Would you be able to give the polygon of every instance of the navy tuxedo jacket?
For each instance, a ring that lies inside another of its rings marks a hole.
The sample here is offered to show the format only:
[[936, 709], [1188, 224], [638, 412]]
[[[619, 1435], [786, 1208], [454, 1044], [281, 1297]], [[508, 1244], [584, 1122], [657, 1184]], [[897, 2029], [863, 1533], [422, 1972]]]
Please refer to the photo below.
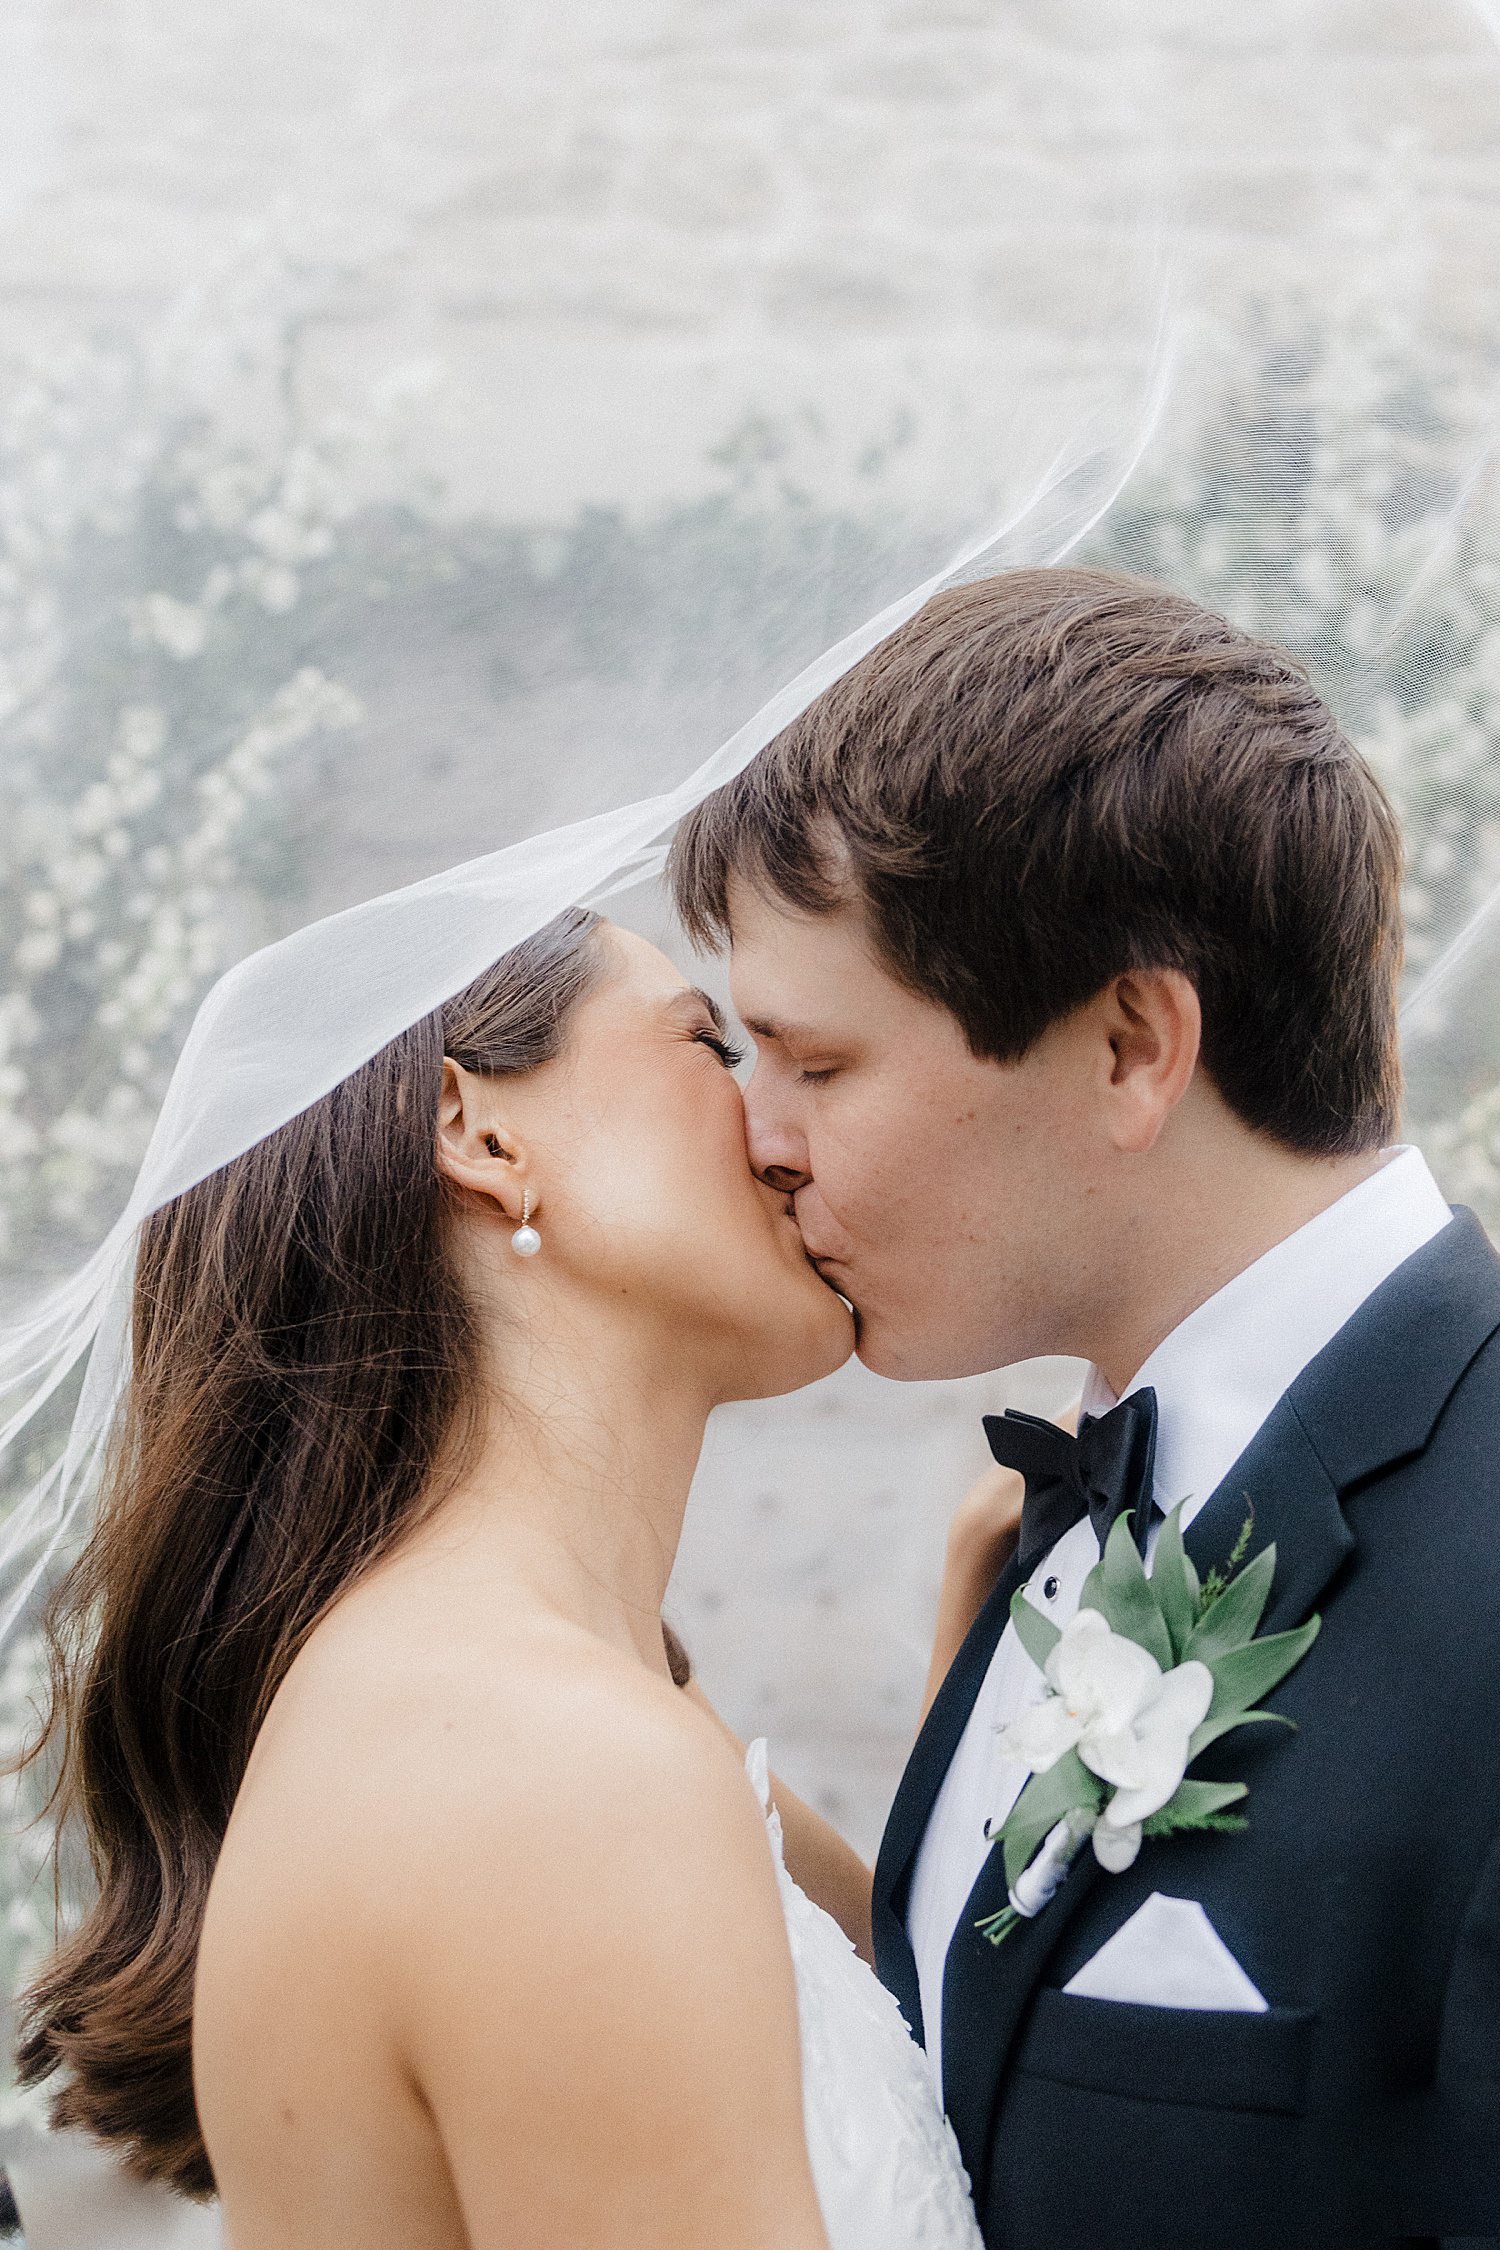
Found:
[[[1006, 1902], [1001, 1852], [993, 1851], [962, 1914], [946, 1961], [943, 2020], [944, 2089], [990, 2250], [1203, 2250], [1206, 2245], [1308, 2246], [1500, 2236], [1500, 1262], [1475, 1218], [1464, 1211], [1377, 1289], [1295, 1382], [1190, 1527], [1185, 1540], [1201, 1571], [1226, 1558], [1252, 1505], [1252, 1553], [1275, 1541], [1277, 1571], [1262, 1631], [1285, 1630], [1321, 1610], [1320, 1638], [1268, 1702], [1298, 1728], [1247, 1727], [1210, 1746], [1192, 1772], [1248, 1784], [1248, 1831], [1147, 1839], [1128, 1873], [1105, 1876], [1086, 1847], [1047, 1909], [995, 1948], [974, 1927]], [[1269, 2003], [1267, 2013], [1183, 2010], [1070, 1997], [1061, 1988], [1154, 1890], [1198, 1901]], [[922, 2008], [904, 1916], [916, 1849], [1007, 1617], [1017, 1578], [1012, 1566], [977, 1619], [929, 1714], [897, 1794], [876, 1867], [874, 1910], [877, 1967], [920, 2038]]]

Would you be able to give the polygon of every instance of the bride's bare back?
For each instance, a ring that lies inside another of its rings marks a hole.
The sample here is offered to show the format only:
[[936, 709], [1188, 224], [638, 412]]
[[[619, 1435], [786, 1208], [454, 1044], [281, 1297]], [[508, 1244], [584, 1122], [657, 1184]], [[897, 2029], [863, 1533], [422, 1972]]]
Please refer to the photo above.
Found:
[[795, 1991], [778, 1892], [759, 1807], [730, 1747], [710, 1719], [633, 1657], [482, 1582], [462, 1554], [394, 1563], [331, 1614], [295, 1663], [262, 1730], [218, 1864], [200, 1949], [195, 2020], [196, 2095], [235, 2250], [500, 2250], [501, 2245], [820, 2250], [824, 2239], [803, 2141]]

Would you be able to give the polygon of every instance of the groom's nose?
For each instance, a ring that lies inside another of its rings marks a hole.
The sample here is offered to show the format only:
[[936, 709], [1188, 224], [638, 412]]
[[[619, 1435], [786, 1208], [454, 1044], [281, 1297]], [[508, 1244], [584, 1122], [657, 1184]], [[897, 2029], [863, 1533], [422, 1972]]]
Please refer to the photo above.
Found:
[[801, 1188], [809, 1184], [810, 1174], [785, 1165], [772, 1164], [754, 1167], [758, 1177], [779, 1192], [792, 1196]]
[[788, 1119], [779, 1116], [753, 1075], [745, 1090], [746, 1137], [750, 1163], [755, 1176], [778, 1192], [793, 1195], [811, 1180], [805, 1141]]

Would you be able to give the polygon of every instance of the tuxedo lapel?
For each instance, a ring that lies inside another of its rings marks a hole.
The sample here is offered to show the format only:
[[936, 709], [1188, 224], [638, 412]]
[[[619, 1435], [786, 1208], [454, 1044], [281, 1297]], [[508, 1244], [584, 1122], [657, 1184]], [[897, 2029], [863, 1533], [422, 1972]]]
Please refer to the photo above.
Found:
[[1459, 1209], [1451, 1225], [1414, 1254], [1371, 1296], [1302, 1372], [1185, 1534], [1185, 1544], [1200, 1572], [1224, 1562], [1248, 1514], [1254, 1514], [1248, 1557], [1275, 1543], [1278, 1563], [1261, 1633], [1284, 1630], [1303, 1622], [1356, 1542], [1343, 1505], [1365, 1479], [1421, 1452], [1453, 1390], [1475, 1353], [1500, 1326], [1500, 1261], [1473, 1213]]
[[924, 2037], [917, 1970], [905, 1924], [907, 1879], [911, 1863], [1008, 1618], [1012, 1596], [1021, 1579], [1014, 1557], [978, 1614], [942, 1684], [918, 1736], [895, 1796], [878, 1854], [873, 1885], [874, 1942], [880, 1974], [919, 2040]]
[[1287, 1396], [1340, 1492], [1345, 1492], [1395, 1462], [1421, 1453], [1469, 1362], [1500, 1327], [1500, 1260], [1474, 1213], [1458, 1207], [1451, 1224], [1422, 1247], [1376, 1290], [1291, 1386]]
[[[1261, 1632], [1282, 1631], [1301, 1623], [1315, 1609], [1357, 1547], [1342, 1500], [1382, 1468], [1421, 1451], [1470, 1359], [1500, 1326], [1500, 1261], [1471, 1213], [1460, 1211], [1452, 1224], [1399, 1267], [1301, 1374], [1189, 1527], [1184, 1541], [1201, 1573], [1226, 1561], [1248, 1514], [1253, 1518], [1249, 1555], [1275, 1542], [1278, 1564]], [[963, 1910], [949, 1950], [943, 1989], [943, 2081], [946, 2103], [981, 2210], [986, 2206], [994, 2108], [1018, 2031], [1054, 1950], [1102, 1874], [1087, 1846], [1048, 1906], [994, 1947], [975, 1925], [1007, 1903], [1002, 1852], [993, 1849]], [[914, 1852], [999, 1628], [990, 1631], [982, 1660], [976, 1642], [962, 1692], [932, 1735], [899, 1837], [904, 1864]]]
[[1355, 1539], [1339, 1499], [1337, 1487], [1288, 1395], [1277, 1404], [1261, 1430], [1184, 1534], [1184, 1544], [1201, 1575], [1226, 1564], [1248, 1518], [1252, 1527], [1244, 1559], [1249, 1560], [1274, 1543], [1278, 1556], [1271, 1593], [1260, 1627], [1261, 1634], [1284, 1630], [1303, 1622], [1315, 1608], [1330, 1580], [1354, 1549]]

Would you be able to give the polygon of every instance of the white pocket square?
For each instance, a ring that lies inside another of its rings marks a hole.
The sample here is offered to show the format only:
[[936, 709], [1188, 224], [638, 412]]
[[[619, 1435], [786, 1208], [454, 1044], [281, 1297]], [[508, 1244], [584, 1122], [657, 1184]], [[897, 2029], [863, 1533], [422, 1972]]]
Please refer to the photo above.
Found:
[[1154, 1893], [1062, 1988], [1068, 1994], [1104, 2000], [1185, 2009], [1264, 2012], [1268, 2003], [1218, 1934], [1200, 1903]]

